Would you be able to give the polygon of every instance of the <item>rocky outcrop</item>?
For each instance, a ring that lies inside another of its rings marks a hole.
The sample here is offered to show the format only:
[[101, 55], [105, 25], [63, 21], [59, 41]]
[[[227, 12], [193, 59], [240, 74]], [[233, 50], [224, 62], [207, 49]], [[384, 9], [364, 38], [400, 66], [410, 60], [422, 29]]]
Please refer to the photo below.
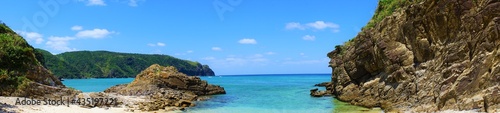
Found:
[[314, 88], [310, 90], [310, 94], [312, 97], [316, 97], [331, 96], [332, 92], [330, 91], [332, 91], [330, 86], [332, 86], [332, 83], [330, 82], [322, 82], [324, 83], [320, 83], [313, 85], [315, 86], [320, 87], [324, 87], [328, 88], [324, 91], [320, 91], [318, 88]]
[[331, 92], [329, 90], [321, 91], [317, 88], [312, 89], [310, 91], [310, 95], [313, 97], [320, 97], [327, 96], [331, 96]]
[[326, 87], [332, 85], [332, 83], [330, 82], [323, 82], [321, 83], [316, 84], [313, 86]]
[[[330, 65], [332, 69], [332, 84], [329, 89], [340, 100], [367, 107], [375, 107], [379, 106], [388, 111], [405, 111], [428, 112], [447, 110], [476, 110], [484, 112], [500, 112], [500, 4], [499, 0], [416, 0], [407, 5], [403, 5], [391, 15], [386, 17], [372, 28], [363, 29], [352, 41], [343, 46], [336, 46], [336, 49], [327, 55], [331, 58]], [[378, 10], [385, 8], [380, 6]]]
[[180, 72], [178, 72], [176, 68], [171, 66], [163, 67], [157, 64], [154, 64], [142, 72], [129, 84], [117, 85], [105, 90], [104, 92], [109, 93], [115, 93], [120, 95], [133, 96], [148, 96], [149, 101], [141, 102], [137, 103], [139, 109], [145, 111], [151, 111], [156, 110], [163, 109], [170, 106], [181, 107], [188, 107], [196, 105], [192, 101], [198, 100], [198, 96], [206, 95], [223, 94], [227, 93], [222, 87], [214, 85], [209, 84], [205, 81], [195, 76], [188, 76]]
[[52, 73], [42, 66], [38, 59], [39, 55], [34, 52], [34, 48], [30, 45], [20, 36], [14, 32], [4, 24], [1, 22], [0, 29], [0, 96], [15, 96], [22, 97], [45, 98], [59, 98], [62, 96], [71, 96], [75, 95], [80, 92], [78, 91], [66, 88], [59, 79], [55, 77]]

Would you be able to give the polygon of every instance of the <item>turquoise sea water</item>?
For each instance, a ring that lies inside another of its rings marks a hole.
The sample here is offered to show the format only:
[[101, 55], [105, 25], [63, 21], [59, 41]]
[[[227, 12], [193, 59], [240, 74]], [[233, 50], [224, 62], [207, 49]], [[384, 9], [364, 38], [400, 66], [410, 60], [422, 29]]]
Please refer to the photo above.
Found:
[[200, 102], [192, 109], [188, 111], [208, 113], [234, 113], [238, 112], [253, 113], [289, 113], [293, 112], [302, 113], [325, 113], [332, 112], [334, 106], [332, 97], [326, 97], [314, 98], [309, 95], [310, 89], [314, 88], [313, 84], [330, 81], [331, 74], [327, 74], [317, 75], [310, 74], [306, 75], [256, 75], [234, 76], [210, 77], [200, 77], [203, 79], [208, 81], [209, 83], [221, 85], [225, 88], [227, 94], [214, 96], [208, 101], [204, 102]]
[[[313, 85], [318, 83], [330, 81], [330, 74], [297, 74], [293, 75], [245, 75], [223, 76], [200, 77], [201, 79], [206, 80], [211, 84], [220, 85], [225, 88], [227, 94], [211, 96], [210, 100], [197, 102], [195, 107], [188, 109], [187, 112], [214, 113], [273, 113], [277, 112], [296, 113], [330, 113], [334, 111], [335, 105], [335, 100], [331, 97], [321, 97], [317, 98], [309, 96], [310, 89], [315, 88]], [[66, 85], [81, 90], [84, 92], [99, 92], [117, 84], [130, 83], [134, 78], [114, 78], [112, 79], [69, 79], [62, 82]], [[324, 88], [319, 88], [320, 90], [324, 90]]]
[[80, 90], [83, 92], [101, 92], [110, 87], [114, 86], [114, 85], [130, 83], [131, 82], [135, 79], [133, 78], [101, 78], [99, 79], [66, 79], [63, 81], [62, 81], [64, 85]]

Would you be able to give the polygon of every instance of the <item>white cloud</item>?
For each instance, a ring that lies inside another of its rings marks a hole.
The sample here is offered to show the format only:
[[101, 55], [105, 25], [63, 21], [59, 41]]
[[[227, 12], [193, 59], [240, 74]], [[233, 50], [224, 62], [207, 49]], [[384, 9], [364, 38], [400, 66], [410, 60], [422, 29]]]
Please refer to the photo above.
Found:
[[283, 62], [283, 64], [288, 65], [293, 64], [297, 65], [310, 64], [323, 64], [328, 65], [326, 64], [330, 61], [329, 60], [328, 58], [322, 58], [324, 59], [312, 60], [305, 60], [291, 61], [291, 59], [287, 61]]
[[244, 64], [242, 65], [251, 64], [259, 64], [264, 63], [268, 61], [270, 61], [262, 54], [255, 54], [253, 55], [248, 56], [244, 57], [230, 56], [229, 56], [224, 60], [231, 63]]
[[[51, 36], [46, 39], [48, 39], [45, 43], [46, 46], [54, 50], [63, 52], [70, 51], [74, 51], [77, 49], [68, 47], [70, 43], [69, 42], [73, 40], [77, 40], [83, 38], [94, 38], [94, 39], [107, 37], [108, 35], [116, 33], [113, 31], [109, 31], [105, 29], [100, 29], [86, 30], [80, 31], [84, 28], [81, 26], [76, 25], [72, 27], [71, 26], [71, 30], [78, 31], [76, 35], [74, 36], [67, 36], [63, 37], [59, 36]], [[35, 41], [36, 44], [40, 44], [44, 42], [45, 41], [42, 34], [40, 34], [35, 32], [15, 31], [24, 37], [28, 41]]]
[[306, 28], [299, 23], [295, 22], [290, 22], [292, 23], [287, 23], [285, 27], [285, 28], [290, 30], [297, 29], [303, 30]]
[[161, 50], [157, 49], [149, 53], [154, 54], [158, 54], [163, 55]]
[[337, 24], [330, 22], [319, 21], [315, 21], [315, 22], [303, 24], [295, 22], [291, 22], [286, 24], [285, 29], [291, 30], [296, 29], [302, 30], [309, 29], [318, 30], [331, 29], [332, 32], [336, 33], [340, 32], [340, 26]]
[[146, 45], [153, 47], [158, 46], [162, 46], [160, 47], [166, 46], [166, 44], [161, 42], [157, 42], [156, 44], [154, 43], [150, 43]]
[[265, 55], [261, 54], [255, 54], [251, 56], [249, 56], [244, 58], [243, 60], [248, 61], [251, 63], [260, 63], [268, 61], [268, 59], [263, 56]]
[[267, 65], [273, 62], [266, 58], [264, 54], [254, 54], [252, 55], [245, 56], [237, 55], [228, 55], [227, 57], [221, 58], [216, 58], [211, 56], [202, 58], [200, 58], [207, 61], [211, 63], [208, 63], [217, 66], [229, 67], [240, 66], [258, 66]]
[[264, 56], [261, 54], [256, 54], [252, 57], [259, 58]]
[[166, 44], [159, 42], [155, 45], [160, 46], [165, 46]]
[[135, 0], [130, 0], [128, 4], [130, 6], [134, 7], [138, 6], [137, 3], [137, 1]]
[[230, 65], [244, 65], [248, 62], [244, 59], [240, 58], [230, 57], [231, 58], [227, 58], [222, 62], [225, 62], [229, 64]]
[[[76, 1], [88, 3], [85, 5], [90, 6], [105, 6], [107, 5], [105, 1], [106, 0], [76, 0]], [[143, 2], [147, 0], [114, 0], [114, 2], [125, 3], [132, 7], [137, 7], [139, 3], [139, 2]]]
[[183, 53], [175, 53], [174, 55], [178, 56], [190, 54], [195, 52], [193, 50], [189, 50]]
[[257, 44], [257, 41], [254, 39], [245, 38], [238, 41], [240, 44]]
[[104, 0], [88, 0], [88, 1], [87, 5], [90, 6], [106, 6], [106, 2], [105, 4]]
[[31, 32], [19, 31], [15, 31], [19, 34], [27, 39], [27, 41], [35, 41], [36, 44], [40, 44], [43, 43], [44, 39], [43, 40], [43, 35], [40, 34], [36, 32]]
[[302, 56], [304, 56], [306, 54], [304, 53], [298, 53]]
[[273, 55], [277, 53], [272, 52], [268, 52], [265, 54], [269, 55]]
[[327, 28], [337, 29], [340, 27], [338, 26], [340, 25], [329, 22], [319, 21], [317, 21], [313, 23], [308, 23], [307, 26], [320, 30]]
[[252, 62], [265, 62], [269, 60], [265, 58], [254, 58], [256, 59], [251, 59]]
[[334, 29], [333, 32], [336, 33], [340, 32], [340, 30], [338, 29]]
[[83, 29], [83, 27], [81, 26], [76, 25], [72, 27], [71, 26], [71, 30], [75, 31], [79, 31]]
[[52, 36], [50, 37], [49, 37], [47, 42], [46, 43], [46, 44], [48, 47], [58, 51], [66, 52], [67, 51], [74, 51], [77, 49], [73, 48], [68, 47], [69, 43], [69, 41], [77, 39], [73, 37], [56, 37]]
[[205, 60], [215, 60], [217, 58], [213, 57], [205, 57], [201, 59]]
[[312, 41], [313, 41], [317, 38], [315, 36], [307, 35], [306, 35], [302, 37], [303, 40]]
[[214, 51], [221, 51], [223, 50], [219, 47], [212, 47], [211, 49]]
[[116, 33], [113, 31], [109, 31], [106, 29], [95, 29], [91, 30], [87, 30], [79, 31], [76, 35], [76, 37], [83, 38], [94, 38], [98, 39], [99, 38], [103, 38], [108, 37], [106, 36]]
[[303, 60], [301, 61], [286, 61], [282, 63], [285, 64], [289, 64], [287, 65], [292, 64], [312, 64], [321, 63], [325, 63], [326, 66], [326, 63], [320, 60]]

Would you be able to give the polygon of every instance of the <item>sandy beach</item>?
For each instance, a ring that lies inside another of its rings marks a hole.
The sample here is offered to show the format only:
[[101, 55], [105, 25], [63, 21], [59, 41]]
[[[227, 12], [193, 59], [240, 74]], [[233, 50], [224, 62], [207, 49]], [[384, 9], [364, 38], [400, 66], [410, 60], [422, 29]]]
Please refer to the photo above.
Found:
[[[0, 99], [0, 113], [50, 113], [65, 113], [69, 112], [76, 113], [144, 113], [144, 111], [132, 110], [129, 109], [123, 105], [119, 107], [101, 108], [95, 107], [97, 108], [84, 108], [77, 105], [63, 105], [59, 106], [51, 105], [15, 105], [16, 103], [16, 99], [23, 99], [23, 97], [7, 97], [1, 96]], [[173, 113], [177, 113], [181, 111], [163, 111], [159, 110], [161, 111], [152, 111], [149, 113], [158, 112]]]
[[[98, 107], [94, 108], [87, 108], [81, 107], [77, 105], [71, 105], [67, 106], [67, 105], [62, 106], [44, 105], [16, 105], [16, 99], [22, 99], [25, 97], [8, 97], [0, 96], [0, 113], [65, 113], [69, 112], [76, 113], [156, 113], [160, 112], [161, 113], [182, 113], [182, 111], [167, 111], [163, 110], [146, 112], [137, 110], [131, 110], [124, 105], [119, 107], [99, 108]], [[377, 113], [384, 112], [379, 108], [370, 109], [358, 107], [347, 107], [343, 106], [341, 109], [337, 109], [333, 112], [342, 112], [353, 113], [358, 112]], [[463, 111], [445, 110], [447, 111], [439, 111], [438, 113], [475, 113], [478, 111], [473, 110]], [[124, 98], [128, 98], [134, 101], [134, 97], [122, 97]], [[411, 111], [406, 111], [409, 112]]]
[[20, 98], [24, 98], [22, 97], [0, 97], [0, 101], [1, 107], [0, 105], [1, 110], [0, 112], [19, 112], [40, 113], [45, 113], [50, 112], [59, 113], [66, 112], [70, 111], [76, 113], [94, 113], [98, 112], [117, 113], [129, 112], [131, 111], [127, 111], [125, 107], [115, 108], [85, 108], [75, 105], [64, 106], [44, 105], [15, 105], [16, 101], [16, 99]]

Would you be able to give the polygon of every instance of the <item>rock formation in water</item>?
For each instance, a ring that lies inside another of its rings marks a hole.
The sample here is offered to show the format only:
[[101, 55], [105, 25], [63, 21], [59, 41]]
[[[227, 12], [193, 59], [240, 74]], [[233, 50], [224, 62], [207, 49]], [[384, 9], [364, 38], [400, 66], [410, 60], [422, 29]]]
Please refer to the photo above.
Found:
[[320, 87], [324, 87], [328, 88], [324, 91], [321, 91], [317, 88], [312, 89], [310, 90], [310, 94], [312, 97], [316, 97], [331, 96], [332, 93], [330, 89], [328, 89], [333, 87], [328, 87], [332, 85], [331, 82], [324, 82], [323, 83], [315, 84], [314, 86]]
[[4, 24], [4, 23], [0, 23], [0, 92], [0, 96], [15, 96], [22, 97], [45, 98], [59, 98], [62, 96], [70, 96], [75, 95], [80, 92], [78, 91], [66, 88], [59, 79], [55, 77], [52, 73], [42, 66], [38, 59], [41, 55], [35, 52], [33, 47], [27, 43], [24, 39], [9, 28]]
[[[500, 112], [500, 1], [496, 0], [412, 0], [398, 6], [391, 15], [382, 18], [380, 22], [376, 22], [373, 27], [366, 27], [351, 41], [342, 46], [336, 46], [336, 49], [327, 55], [331, 60], [329, 65], [332, 69], [332, 85], [328, 86], [330, 90], [338, 99], [356, 105], [371, 107], [379, 106], [388, 111], [408, 111], [427, 112], [447, 110], [476, 110], [484, 112]], [[381, 0], [377, 11], [386, 10], [384, 4], [389, 0]]]
[[136, 78], [130, 84], [126, 84], [114, 86], [105, 90], [104, 92], [109, 93], [116, 93], [120, 95], [133, 96], [148, 96], [150, 101], [137, 103], [140, 110], [149, 111], [163, 109], [170, 106], [183, 107], [187, 107], [194, 106], [193, 101], [204, 99], [198, 96], [221, 94], [226, 94], [225, 90], [219, 86], [209, 84], [205, 81], [195, 76], [188, 76], [180, 72], [178, 72], [176, 68], [171, 66], [163, 67], [157, 64], [154, 64], [136, 76]]

